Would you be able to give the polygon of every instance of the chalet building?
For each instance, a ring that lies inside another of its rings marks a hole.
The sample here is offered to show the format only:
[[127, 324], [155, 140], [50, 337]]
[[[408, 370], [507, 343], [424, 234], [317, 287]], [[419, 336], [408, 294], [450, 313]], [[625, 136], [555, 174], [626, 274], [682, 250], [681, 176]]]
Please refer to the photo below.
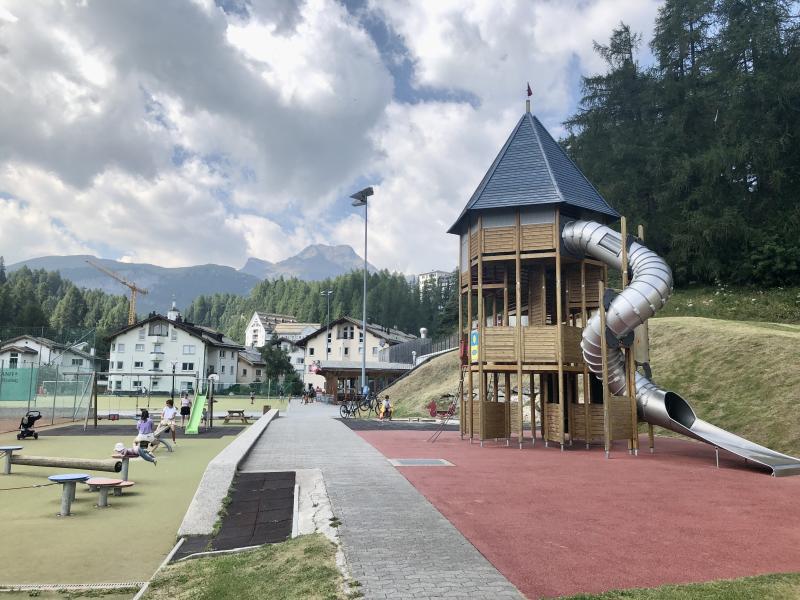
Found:
[[274, 329], [277, 325], [289, 323], [296, 323], [297, 319], [293, 316], [274, 313], [259, 312], [256, 310], [245, 328], [245, 346], [258, 348], [264, 346], [272, 336]]
[[108, 391], [133, 392], [147, 390], [153, 393], [171, 391], [174, 377], [175, 391], [196, 390], [199, 382], [212, 374], [218, 375], [217, 384], [223, 389], [237, 382], [239, 354], [245, 348], [212, 328], [186, 322], [174, 305], [166, 316], [151, 313], [146, 319], [120, 329], [109, 336], [110, 352], [108, 383]]
[[4, 340], [0, 345], [0, 369], [13, 369], [45, 366], [70, 368], [89, 371], [99, 368], [99, 360], [95, 355], [93, 348], [88, 348], [88, 344], [84, 343], [69, 345], [56, 342], [47, 338], [30, 335], [24, 335]]
[[266, 363], [259, 352], [251, 348], [246, 348], [238, 352], [238, 357], [236, 383], [243, 385], [248, 385], [252, 383], [261, 383], [265, 381]]
[[361, 321], [348, 317], [342, 317], [320, 328], [298, 341], [296, 345], [304, 350], [304, 368], [303, 380], [306, 385], [311, 384], [322, 389], [327, 393], [341, 395], [359, 388], [363, 353], [366, 346], [366, 373], [371, 389], [376, 391], [386, 387], [401, 374], [410, 368], [410, 364], [398, 364], [379, 361], [380, 349], [416, 339], [414, 336], [393, 328], [388, 328], [373, 324], [367, 324], [366, 345], [364, 341]]

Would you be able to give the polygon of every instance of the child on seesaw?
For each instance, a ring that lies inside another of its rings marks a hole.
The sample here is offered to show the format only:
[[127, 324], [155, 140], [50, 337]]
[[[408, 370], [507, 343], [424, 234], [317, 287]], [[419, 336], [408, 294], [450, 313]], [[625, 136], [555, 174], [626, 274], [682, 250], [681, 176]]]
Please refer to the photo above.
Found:
[[121, 442], [116, 443], [114, 449], [117, 454], [124, 458], [125, 457], [131, 458], [140, 457], [147, 461], [153, 463], [155, 467], [157, 464], [157, 459], [146, 449], [141, 446], [140, 442], [134, 440], [134, 446], [131, 448], [126, 448], [124, 444]]

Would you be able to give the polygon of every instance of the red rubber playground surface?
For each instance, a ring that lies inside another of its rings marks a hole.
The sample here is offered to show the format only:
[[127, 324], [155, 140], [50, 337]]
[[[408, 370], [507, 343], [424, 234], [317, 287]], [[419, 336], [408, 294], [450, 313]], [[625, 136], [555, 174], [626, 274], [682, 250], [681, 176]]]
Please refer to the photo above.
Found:
[[388, 458], [445, 458], [455, 467], [403, 467], [400, 472], [494, 564], [526, 597], [535, 598], [738, 577], [768, 573], [800, 571], [800, 477], [775, 478], [743, 464], [742, 460], [720, 451], [720, 469], [715, 468], [714, 448], [690, 441], [656, 438], [656, 454], [650, 455], [642, 438], [643, 452], [637, 457], [629, 456], [621, 443], [608, 461], [600, 450], [546, 448], [538, 439], [535, 449], [473, 444], [460, 440], [458, 432], [445, 432], [434, 445], [426, 442], [430, 432], [406, 431], [358, 431], [361, 436]]

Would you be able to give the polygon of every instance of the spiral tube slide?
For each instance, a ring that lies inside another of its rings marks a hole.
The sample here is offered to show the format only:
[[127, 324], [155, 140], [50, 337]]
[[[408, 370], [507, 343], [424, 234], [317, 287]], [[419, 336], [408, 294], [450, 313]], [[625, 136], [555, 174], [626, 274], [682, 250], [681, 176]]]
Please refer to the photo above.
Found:
[[[664, 306], [672, 293], [672, 273], [665, 260], [629, 236], [628, 243], [628, 263], [632, 274], [631, 283], [608, 305], [606, 319], [607, 332], [601, 332], [599, 313], [594, 313], [583, 330], [581, 345], [584, 359], [590, 369], [598, 378], [602, 377], [601, 335], [620, 342]], [[675, 392], [665, 390], [637, 371], [635, 377], [636, 397], [639, 416], [644, 421], [707, 443], [770, 468], [774, 476], [800, 474], [800, 459], [776, 452], [724, 430], [698, 418], [687, 401]], [[622, 269], [622, 236], [608, 227], [592, 221], [573, 221], [565, 225], [562, 235], [566, 251], [578, 256], [587, 256], [603, 262], [613, 268]], [[607, 351], [609, 389], [613, 395], [627, 395], [624, 356], [618, 343], [611, 343]]]

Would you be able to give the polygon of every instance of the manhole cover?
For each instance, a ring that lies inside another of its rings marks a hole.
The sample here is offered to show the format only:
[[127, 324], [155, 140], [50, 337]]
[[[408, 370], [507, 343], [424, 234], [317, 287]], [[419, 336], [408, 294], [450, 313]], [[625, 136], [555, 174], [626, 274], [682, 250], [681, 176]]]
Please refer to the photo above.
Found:
[[414, 458], [410, 459], [389, 459], [389, 461], [393, 466], [400, 467], [423, 466], [454, 466], [452, 463], [444, 459], [419, 459]]

